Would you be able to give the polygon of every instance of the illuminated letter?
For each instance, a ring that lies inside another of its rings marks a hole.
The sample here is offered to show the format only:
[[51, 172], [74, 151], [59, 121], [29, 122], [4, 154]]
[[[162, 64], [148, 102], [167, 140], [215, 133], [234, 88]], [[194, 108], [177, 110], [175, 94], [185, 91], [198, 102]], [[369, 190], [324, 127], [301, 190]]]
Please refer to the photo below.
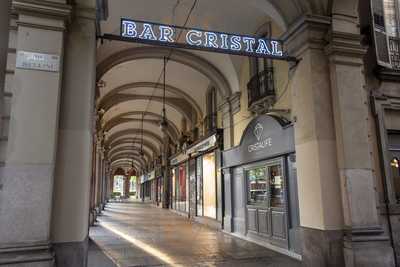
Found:
[[133, 38], [137, 36], [136, 27], [136, 26], [135, 22], [131, 21], [122, 21], [123, 30], [122, 32], [122, 36], [125, 37], [133, 37]]
[[256, 51], [256, 53], [263, 54], [265, 54], [270, 55], [271, 53], [265, 41], [266, 40], [260, 39], [259, 38], [259, 43], [258, 47]]
[[206, 36], [205, 40], [206, 40], [205, 42], [205, 46], [208, 47], [219, 48], [219, 45], [218, 47], [216, 40], [217, 42], [217, 35], [215, 33], [211, 32], [205, 32], [205, 36]]
[[224, 34], [220, 34], [221, 40], [222, 38], [221, 46], [220, 48], [224, 49], [228, 49], [228, 40], [227, 42], [228, 35]]
[[253, 50], [253, 47], [256, 41], [255, 38], [247, 37], [243, 37], [243, 41], [246, 45], [246, 52], [251, 52], [252, 54]]
[[231, 36], [231, 43], [230, 48], [231, 50], [235, 50], [238, 51], [242, 49], [242, 46], [240, 42], [241, 41], [241, 37], [239, 36]]
[[273, 50], [272, 54], [278, 56], [283, 56], [283, 52], [279, 47], [279, 43], [276, 41], [271, 41], [272, 47], [272, 52]]
[[159, 26], [160, 32], [160, 36], [159, 41], [166, 42], [174, 42], [173, 38], [174, 32], [174, 31], [171, 27], [165, 26]]
[[200, 38], [201, 38], [202, 34], [200, 31], [192, 30], [190, 30], [186, 35], [186, 40], [189, 45], [193, 45], [200, 46], [202, 45], [202, 41], [200, 39], [196, 40], [193, 40], [193, 36]]
[[153, 31], [152, 26], [151, 24], [144, 23], [143, 26], [143, 30], [139, 38], [143, 39], [152, 40], [157, 40], [157, 39]]

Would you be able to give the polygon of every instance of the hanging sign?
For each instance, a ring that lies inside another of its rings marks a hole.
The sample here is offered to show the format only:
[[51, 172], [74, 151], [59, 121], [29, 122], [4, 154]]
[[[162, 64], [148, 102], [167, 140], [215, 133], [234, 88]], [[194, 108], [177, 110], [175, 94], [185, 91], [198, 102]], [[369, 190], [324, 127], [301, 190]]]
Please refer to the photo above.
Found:
[[121, 29], [120, 36], [105, 34], [103, 38], [126, 41], [136, 42], [154, 45], [159, 45], [180, 48], [201, 50], [228, 54], [239, 55], [254, 57], [263, 57], [291, 61], [295, 61], [296, 59], [287, 55], [283, 50], [283, 46], [282, 41], [274, 39], [260, 38], [252, 36], [202, 30], [201, 29], [187, 28], [169, 25], [127, 19], [123, 18], [121, 21]]

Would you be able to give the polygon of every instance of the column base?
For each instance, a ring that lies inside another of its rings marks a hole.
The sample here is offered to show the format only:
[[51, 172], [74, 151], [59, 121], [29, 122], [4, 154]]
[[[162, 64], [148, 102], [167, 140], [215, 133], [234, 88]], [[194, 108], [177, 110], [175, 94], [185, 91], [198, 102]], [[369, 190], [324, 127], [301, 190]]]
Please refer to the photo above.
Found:
[[0, 265], [5, 265], [11, 267], [53, 267], [55, 261], [54, 254], [51, 250], [50, 243], [20, 243], [18, 244], [14, 244], [0, 245]]
[[223, 227], [224, 231], [229, 232], [229, 233], [233, 232], [233, 224], [232, 217], [230, 216], [224, 216], [223, 223]]
[[334, 267], [340, 267], [347, 266], [344, 261], [343, 248], [343, 231], [339, 230], [323, 230], [301, 227], [302, 245], [302, 257], [304, 266]]
[[345, 237], [344, 242], [344, 255], [346, 267], [358, 267], [356, 266], [371, 267], [379, 266], [382, 267], [395, 267], [394, 252], [388, 236], [386, 236], [381, 228], [367, 228], [369, 229], [354, 230]]
[[52, 244], [55, 252], [56, 266], [59, 267], [68, 267], [72, 266], [77, 267], [84, 267], [87, 265], [88, 253], [88, 240], [87, 237], [84, 241], [80, 242], [56, 243]]

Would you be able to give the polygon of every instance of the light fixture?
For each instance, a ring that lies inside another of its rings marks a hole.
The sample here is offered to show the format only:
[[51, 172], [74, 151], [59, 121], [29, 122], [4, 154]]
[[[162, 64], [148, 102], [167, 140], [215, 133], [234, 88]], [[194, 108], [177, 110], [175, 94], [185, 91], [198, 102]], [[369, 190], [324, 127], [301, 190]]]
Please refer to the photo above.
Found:
[[162, 132], [166, 131], [168, 124], [166, 117], [166, 110], [165, 106], [166, 96], [166, 65], [167, 61], [165, 56], [164, 58], [163, 65], [163, 104], [162, 115], [162, 119], [160, 122], [160, 128]]
[[144, 128], [143, 130], [144, 124], [144, 113], [142, 114], [141, 129], [141, 144], [140, 153], [139, 151], [141, 158], [144, 158], [143, 145], [143, 132]]

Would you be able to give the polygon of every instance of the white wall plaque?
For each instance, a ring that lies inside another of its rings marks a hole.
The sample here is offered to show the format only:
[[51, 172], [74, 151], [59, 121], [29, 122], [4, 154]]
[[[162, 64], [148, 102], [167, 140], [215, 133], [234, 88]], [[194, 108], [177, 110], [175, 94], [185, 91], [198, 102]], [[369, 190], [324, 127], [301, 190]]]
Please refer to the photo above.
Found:
[[18, 51], [16, 62], [16, 68], [25, 69], [29, 69], [45, 71], [52, 72], [59, 72], [60, 64], [60, 56], [58, 55], [47, 54], [31, 52], [23, 51]]

